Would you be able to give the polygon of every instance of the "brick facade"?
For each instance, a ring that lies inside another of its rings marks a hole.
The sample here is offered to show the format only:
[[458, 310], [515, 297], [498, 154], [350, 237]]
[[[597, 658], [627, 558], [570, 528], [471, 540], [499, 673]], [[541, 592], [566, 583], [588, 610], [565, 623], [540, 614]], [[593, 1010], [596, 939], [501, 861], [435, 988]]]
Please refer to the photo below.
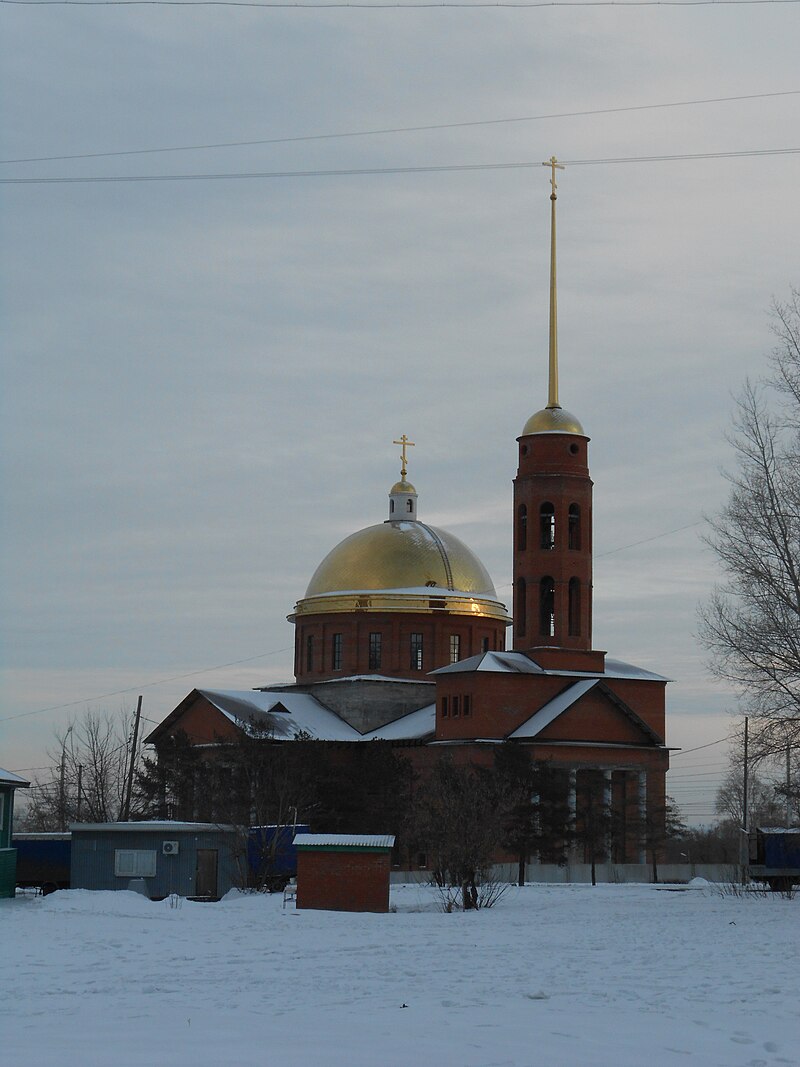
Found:
[[374, 851], [349, 849], [323, 850], [299, 849], [297, 873], [297, 909], [369, 912], [387, 912], [389, 908], [389, 890], [391, 863], [390, 850]]

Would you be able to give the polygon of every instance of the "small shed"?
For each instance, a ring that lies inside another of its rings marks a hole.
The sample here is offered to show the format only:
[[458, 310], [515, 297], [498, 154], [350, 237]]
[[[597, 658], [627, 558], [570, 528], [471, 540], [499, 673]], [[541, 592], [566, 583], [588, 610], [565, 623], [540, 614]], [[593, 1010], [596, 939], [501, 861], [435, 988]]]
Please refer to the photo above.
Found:
[[390, 835], [296, 834], [294, 841], [297, 852], [297, 908], [321, 910], [387, 912], [389, 908], [389, 893], [392, 849], [396, 838]]
[[144, 879], [147, 895], [152, 899], [162, 899], [172, 894], [203, 900], [217, 900], [237, 883], [236, 846], [236, 831], [234, 827], [208, 823], [160, 821], [131, 822], [72, 825], [71, 884], [72, 889], [109, 890], [128, 889], [131, 881]]
[[17, 788], [27, 788], [31, 783], [13, 773], [0, 768], [0, 898], [14, 897], [16, 889], [16, 850], [12, 845], [12, 838], [14, 795]]

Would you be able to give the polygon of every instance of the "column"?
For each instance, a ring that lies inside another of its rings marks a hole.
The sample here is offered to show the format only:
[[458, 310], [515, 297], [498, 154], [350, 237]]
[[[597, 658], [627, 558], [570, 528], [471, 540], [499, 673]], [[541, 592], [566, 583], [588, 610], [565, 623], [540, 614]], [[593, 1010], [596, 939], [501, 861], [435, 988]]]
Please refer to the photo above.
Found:
[[607, 820], [606, 844], [607, 862], [611, 863], [613, 859], [613, 833], [612, 788], [612, 770], [608, 769], [603, 771], [603, 815]]
[[647, 773], [645, 769], [638, 772], [638, 810], [639, 824], [638, 828], [639, 840], [639, 848], [638, 863], [643, 864], [647, 863], [646, 844], [647, 797]]

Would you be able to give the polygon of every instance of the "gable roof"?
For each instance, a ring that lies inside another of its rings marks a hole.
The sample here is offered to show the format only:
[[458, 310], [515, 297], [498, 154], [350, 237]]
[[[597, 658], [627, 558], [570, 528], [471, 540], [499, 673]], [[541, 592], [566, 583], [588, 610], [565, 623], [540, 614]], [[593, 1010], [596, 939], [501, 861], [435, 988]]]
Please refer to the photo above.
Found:
[[411, 712], [380, 727], [362, 736], [361, 740], [418, 740], [435, 735], [436, 728], [436, 704], [432, 703], [424, 707]]
[[13, 788], [26, 788], [30, 786], [29, 781], [9, 771], [0, 768], [0, 785], [9, 786]]
[[589, 692], [594, 689], [601, 693], [647, 737], [652, 744], [660, 747], [664, 745], [664, 740], [623, 700], [598, 678], [580, 680], [564, 689], [509, 735], [509, 739], [529, 739], [537, 736], [548, 726]]
[[310, 694], [261, 691], [239, 691], [195, 689], [149, 734], [145, 741], [152, 744], [171, 727], [176, 724], [197, 696], [202, 697], [238, 728], [248, 730], [253, 724], [268, 731], [275, 740], [291, 740], [304, 733], [315, 740], [336, 741], [360, 740], [361, 734]]
[[613, 678], [667, 682], [667, 678], [647, 670], [614, 658], [606, 658], [604, 672], [587, 672], [542, 668], [523, 652], [493, 652], [489, 651], [473, 656], [430, 672], [433, 677], [440, 674], [483, 672], [569, 676], [584, 678]]

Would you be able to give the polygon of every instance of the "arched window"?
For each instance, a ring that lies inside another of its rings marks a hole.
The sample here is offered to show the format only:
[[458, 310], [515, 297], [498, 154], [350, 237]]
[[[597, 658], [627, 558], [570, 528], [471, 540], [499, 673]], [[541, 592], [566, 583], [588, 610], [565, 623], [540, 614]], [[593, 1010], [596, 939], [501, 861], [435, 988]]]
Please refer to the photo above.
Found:
[[409, 498], [407, 501], [407, 505], [406, 509], [408, 513], [412, 513], [413, 511], [413, 500]]
[[580, 582], [578, 578], [574, 577], [570, 579], [568, 587], [568, 632], [570, 636], [579, 636], [581, 632], [581, 621], [580, 617], [581, 607], [581, 595]]
[[527, 625], [527, 595], [526, 582], [524, 578], [519, 578], [517, 581], [517, 609], [515, 621], [515, 625], [517, 636], [525, 636]]
[[544, 502], [540, 508], [540, 548], [547, 550], [552, 550], [555, 546], [555, 512], [553, 504], [549, 502]]
[[518, 509], [517, 547], [520, 551], [527, 549], [527, 508], [525, 504], [521, 504]]
[[394, 500], [390, 500], [390, 513], [394, 513], [395, 508], [395, 504]]
[[539, 599], [540, 617], [540, 635], [547, 637], [555, 636], [555, 589], [554, 578], [545, 575], [540, 582], [540, 595]]
[[581, 518], [580, 507], [576, 504], [570, 504], [568, 512], [568, 548], [571, 550], [580, 550], [581, 546]]

